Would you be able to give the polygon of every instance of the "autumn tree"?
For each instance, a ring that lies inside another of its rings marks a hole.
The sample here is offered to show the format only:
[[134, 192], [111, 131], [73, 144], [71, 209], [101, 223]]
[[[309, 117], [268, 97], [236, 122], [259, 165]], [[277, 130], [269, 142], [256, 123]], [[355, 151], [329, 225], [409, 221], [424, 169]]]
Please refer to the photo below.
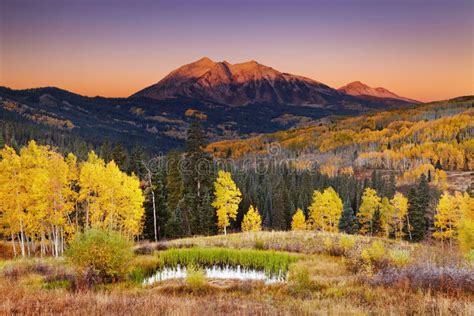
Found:
[[387, 197], [383, 197], [385, 198], [382, 198], [379, 210], [380, 214], [380, 236], [387, 237], [389, 237], [393, 223], [394, 209], [389, 200]]
[[140, 188], [140, 182], [136, 176], [129, 176], [121, 171], [113, 160], [107, 164], [93, 152], [90, 152], [87, 161], [83, 162], [80, 167], [79, 178], [79, 201], [83, 203], [86, 211], [85, 222], [86, 227], [102, 228], [115, 230], [123, 233], [131, 237], [141, 233], [144, 210], [143, 206], [144, 198], [143, 194]]
[[221, 170], [218, 172], [218, 176], [214, 184], [215, 192], [214, 190], [215, 199], [212, 205], [216, 210], [217, 218], [217, 224], [220, 230], [223, 230], [224, 234], [226, 234], [226, 229], [230, 224], [229, 220], [231, 219], [235, 220], [237, 215], [238, 207], [241, 200], [241, 193], [232, 179], [230, 173]]
[[394, 196], [390, 201], [393, 208], [392, 227], [393, 232], [396, 239], [401, 240], [405, 234], [404, 230], [408, 209], [408, 200], [401, 192], [396, 192]]
[[359, 224], [359, 233], [365, 235], [369, 234], [372, 235], [373, 231], [373, 218], [375, 213], [380, 207], [381, 198], [377, 194], [375, 190], [371, 188], [366, 188], [363, 194], [362, 199], [361, 205], [357, 216]]
[[456, 192], [454, 196], [450, 195], [447, 191], [441, 197], [438, 203], [437, 208], [434, 225], [437, 230], [433, 233], [433, 237], [442, 240], [449, 240], [450, 244], [457, 235], [457, 228], [463, 216], [469, 207], [467, 202], [468, 198], [467, 192], [464, 196], [461, 192]]
[[460, 249], [465, 253], [470, 256], [474, 256], [474, 198], [470, 197], [467, 193], [461, 194], [457, 194], [457, 198], [461, 208], [462, 214], [460, 222], [459, 220], [457, 238], [459, 242]]
[[294, 214], [292, 218], [291, 226], [291, 230], [295, 231], [302, 230], [306, 230], [307, 228], [306, 220], [305, 216], [303, 212], [299, 207], [296, 212]]
[[322, 193], [318, 191], [314, 191], [312, 204], [309, 207], [310, 215], [309, 215], [312, 222], [313, 228], [324, 231], [337, 232], [338, 228], [339, 221], [342, 213], [343, 205], [342, 201], [336, 191], [331, 187], [326, 189]]
[[262, 220], [257, 208], [254, 208], [251, 204], [248, 211], [245, 215], [242, 221], [241, 228], [243, 232], [252, 231], [261, 231], [262, 229]]

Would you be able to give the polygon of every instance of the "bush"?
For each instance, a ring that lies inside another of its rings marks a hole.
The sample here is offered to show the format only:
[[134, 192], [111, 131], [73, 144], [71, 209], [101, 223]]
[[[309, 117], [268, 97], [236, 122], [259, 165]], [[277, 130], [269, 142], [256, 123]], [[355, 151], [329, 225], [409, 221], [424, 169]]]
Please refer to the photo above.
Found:
[[363, 250], [361, 254], [361, 258], [366, 261], [369, 262], [381, 262], [385, 255], [385, 249], [383, 244], [381, 241], [377, 240], [377, 241], [373, 242], [371, 246]]
[[254, 248], [257, 250], [264, 250], [265, 248], [265, 242], [261, 239], [256, 237], [255, 242]]
[[399, 268], [401, 268], [408, 265], [411, 261], [410, 253], [408, 251], [404, 250], [391, 250], [389, 253], [390, 262], [395, 266]]
[[295, 296], [302, 297], [308, 297], [313, 291], [317, 289], [315, 284], [310, 278], [310, 274], [308, 270], [305, 266], [297, 264], [293, 264], [289, 269], [288, 278], [288, 289], [290, 293]]
[[402, 269], [398, 269], [390, 268], [382, 270], [374, 276], [371, 282], [372, 284], [392, 287], [396, 286], [401, 287], [409, 287], [413, 289], [428, 289], [432, 291], [449, 293], [453, 294], [468, 293], [474, 293], [474, 272], [471, 268], [449, 267], [440, 267], [424, 264], [426, 265], [416, 265], [408, 266]]
[[352, 250], [354, 247], [356, 242], [354, 237], [349, 235], [342, 235], [339, 241], [339, 247], [341, 248], [344, 255], [347, 255], [351, 249]]
[[116, 232], [94, 229], [89, 229], [83, 233], [79, 234], [75, 240], [71, 243], [70, 248], [66, 251], [66, 255], [72, 264], [76, 267], [77, 271], [83, 278], [88, 283], [109, 282], [118, 280], [124, 277], [128, 272], [130, 264], [133, 258], [132, 243], [122, 235]]
[[191, 266], [192, 267], [188, 267], [187, 271], [186, 280], [187, 285], [189, 286], [192, 292], [197, 293], [202, 293], [206, 291], [208, 287], [208, 286], [205, 274], [203, 269], [196, 268]]

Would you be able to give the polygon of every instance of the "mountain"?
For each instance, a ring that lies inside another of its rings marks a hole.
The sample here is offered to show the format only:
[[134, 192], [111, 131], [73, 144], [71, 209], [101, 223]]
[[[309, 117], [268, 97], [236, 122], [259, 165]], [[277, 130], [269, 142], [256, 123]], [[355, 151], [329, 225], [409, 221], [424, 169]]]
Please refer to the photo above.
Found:
[[[408, 102], [387, 98], [369, 98], [350, 95], [308, 78], [283, 73], [253, 61], [237, 64], [211, 61], [208, 57], [179, 68], [169, 74], [158, 83], [139, 92], [128, 98], [87, 97], [54, 87], [16, 90], [0, 86], [0, 121], [3, 125], [18, 122], [30, 126], [36, 131], [43, 129], [52, 135], [59, 133], [97, 143], [107, 140], [122, 143], [128, 147], [143, 145], [153, 152], [164, 151], [182, 145], [190, 122], [196, 119], [202, 120], [211, 141], [251, 137], [263, 133], [270, 133], [285, 129], [315, 124], [320, 119], [328, 116], [355, 115], [367, 112], [379, 111], [394, 106], [408, 106]], [[16, 140], [27, 138], [24, 134], [16, 134]]]
[[243, 106], [255, 104], [290, 105], [337, 109], [341, 110], [348, 109], [366, 110], [379, 107], [385, 103], [382, 99], [374, 101], [361, 99], [337, 90], [317, 81], [307, 78], [278, 71], [255, 61], [233, 64], [226, 62], [215, 62], [205, 57], [192, 63], [180, 67], [169, 74], [159, 82], [136, 93], [131, 97], [144, 97], [162, 100], [186, 97], [234, 106]]
[[349, 95], [372, 99], [374, 98], [387, 99], [391, 99], [413, 104], [420, 103], [420, 102], [415, 100], [403, 97], [400, 96], [382, 87], [373, 88], [359, 81], [354, 81], [338, 89], [338, 91], [342, 92]]

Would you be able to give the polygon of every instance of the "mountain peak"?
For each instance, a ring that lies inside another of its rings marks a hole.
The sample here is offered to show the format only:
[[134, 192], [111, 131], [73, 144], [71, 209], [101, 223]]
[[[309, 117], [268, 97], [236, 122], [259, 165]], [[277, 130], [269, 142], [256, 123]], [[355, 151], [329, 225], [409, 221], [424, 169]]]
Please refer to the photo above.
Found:
[[254, 60], [232, 64], [226, 61], [216, 62], [204, 57], [196, 61], [177, 68], [156, 84], [142, 90], [133, 95], [163, 100], [178, 98], [182, 96], [229, 105], [241, 105], [267, 103], [272, 104], [281, 104], [310, 105], [321, 106], [327, 103], [326, 97], [340, 95], [336, 90], [313, 80], [302, 77], [280, 72], [272, 68], [259, 63]]
[[215, 62], [209, 58], [204, 56], [205, 57], [203, 57], [196, 61], [190, 64], [215, 64]]
[[383, 87], [379, 87], [373, 88], [364, 83], [360, 81], [355, 81], [337, 89], [341, 92], [354, 96], [384, 98], [400, 100], [412, 103], [419, 103], [418, 101], [403, 97], [396, 94]]

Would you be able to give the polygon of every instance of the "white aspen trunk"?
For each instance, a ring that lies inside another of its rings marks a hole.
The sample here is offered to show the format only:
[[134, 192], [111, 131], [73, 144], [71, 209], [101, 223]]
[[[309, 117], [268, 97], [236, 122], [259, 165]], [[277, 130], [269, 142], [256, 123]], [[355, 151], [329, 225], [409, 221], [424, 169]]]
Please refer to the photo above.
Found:
[[147, 167], [145, 162], [142, 162], [145, 167], [146, 171], [147, 170], [149, 186], [150, 186], [152, 198], [153, 214], [154, 230], [154, 234], [155, 242], [157, 242], [158, 241], [157, 224], [156, 207], [155, 200], [155, 194], [153, 189], [152, 180], [151, 170]]

